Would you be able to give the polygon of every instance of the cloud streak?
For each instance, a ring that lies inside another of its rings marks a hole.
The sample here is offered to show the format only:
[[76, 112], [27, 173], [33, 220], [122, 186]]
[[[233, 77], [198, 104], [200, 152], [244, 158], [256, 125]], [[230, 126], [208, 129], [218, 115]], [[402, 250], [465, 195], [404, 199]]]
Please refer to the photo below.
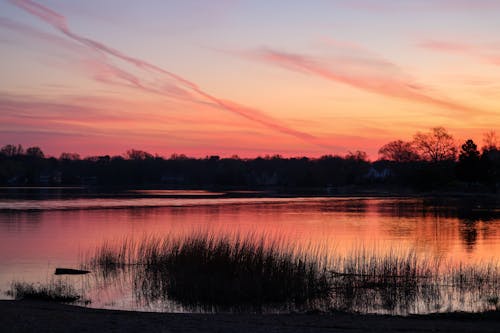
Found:
[[87, 51], [87, 49], [73, 42], [55, 35], [37, 30], [27, 25], [17, 22], [5, 17], [0, 17], [0, 27], [14, 31], [37, 38], [46, 42], [52, 43], [73, 51], [78, 52], [83, 52]]
[[382, 12], [395, 11], [433, 11], [437, 10], [460, 11], [479, 11], [499, 9], [500, 7], [500, 3], [496, 0], [428, 0], [408, 1], [394, 0], [390, 1], [370, 0], [348, 0], [350, 1], [341, 2], [341, 6], [358, 10], [362, 10]]
[[[219, 108], [240, 116], [271, 129], [285, 134], [290, 135], [317, 145], [326, 146], [317, 138], [307, 133], [296, 130], [279, 123], [278, 121], [256, 110], [242, 106], [236, 103], [225, 100], [210, 94], [202, 89], [195, 83], [181, 76], [150, 63], [123, 53], [102, 43], [80, 35], [74, 32], [70, 29], [64, 16], [40, 4], [30, 0], [9, 0], [9, 2], [44, 21], [69, 38], [95, 51], [115, 58], [123, 61], [143, 70], [161, 75], [168, 80], [165, 84], [177, 87], [177, 92], [187, 97], [189, 94], [186, 89], [196, 94], [200, 97], [213, 104]], [[139, 89], [151, 92], [150, 89], [142, 85], [139, 79], [116, 68], [108, 65], [108, 72], [125, 81], [129, 84]]]
[[453, 54], [463, 55], [471, 57], [482, 60], [483, 62], [498, 66], [500, 66], [500, 47], [495, 47], [479, 46], [468, 44], [455, 42], [432, 40], [428, 40], [417, 44], [422, 48], [438, 52]]
[[[414, 102], [429, 104], [438, 107], [468, 113], [481, 111], [446, 99], [433, 96], [428, 93], [421, 87], [399, 73], [396, 66], [384, 61], [367, 59], [352, 57], [335, 58], [334, 65], [327, 64], [314, 58], [298, 54], [289, 53], [268, 49], [262, 49], [257, 51], [253, 51], [246, 54], [249, 58], [308, 75], [320, 77], [337, 83], [341, 83], [368, 92], [389, 97], [402, 99]], [[387, 69], [392, 69], [392, 73], [388, 74], [383, 70], [373, 71], [374, 67], [381, 66]]]

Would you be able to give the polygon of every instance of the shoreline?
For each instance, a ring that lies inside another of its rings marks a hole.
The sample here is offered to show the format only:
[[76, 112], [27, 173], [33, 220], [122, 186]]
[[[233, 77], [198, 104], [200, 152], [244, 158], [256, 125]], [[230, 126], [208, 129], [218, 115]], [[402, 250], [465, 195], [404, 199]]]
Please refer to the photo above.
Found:
[[453, 313], [401, 316], [345, 313], [341, 312], [325, 313], [289, 314], [251, 314], [241, 313], [227, 314], [165, 313], [96, 309], [70, 305], [35, 301], [18, 301], [0, 300], [0, 330], [12, 332], [167, 332], [288, 332], [402, 332], [496, 332], [500, 332], [500, 311], [480, 313]]

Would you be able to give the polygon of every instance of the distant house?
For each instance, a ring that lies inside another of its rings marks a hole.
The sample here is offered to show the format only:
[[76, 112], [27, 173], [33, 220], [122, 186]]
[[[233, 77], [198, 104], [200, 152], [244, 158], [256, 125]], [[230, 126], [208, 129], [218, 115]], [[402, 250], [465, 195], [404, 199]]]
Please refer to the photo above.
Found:
[[338, 187], [331, 184], [327, 184], [327, 186], [325, 188], [326, 193], [330, 195], [337, 194], [339, 193], [339, 189]]
[[59, 171], [54, 171], [52, 172], [45, 172], [40, 174], [38, 178], [38, 183], [42, 185], [59, 184], [61, 184], [62, 180], [62, 173]]
[[364, 178], [372, 180], [383, 180], [391, 176], [392, 175], [392, 171], [391, 170], [387, 168], [377, 169], [375, 167], [371, 167], [368, 171], [364, 176]]
[[62, 182], [62, 172], [58, 171], [55, 171], [52, 176], [52, 182], [55, 184], [61, 184]]
[[253, 178], [256, 184], [260, 185], [269, 186], [273, 186], [278, 184], [278, 176], [276, 172], [273, 172], [272, 174], [264, 172], [259, 174], [254, 173], [252, 178]]
[[183, 176], [179, 175], [169, 175], [163, 174], [160, 179], [161, 183], [170, 185], [183, 184], [185, 179]]
[[51, 181], [51, 175], [48, 173], [41, 173], [39, 176], [39, 184], [44, 185], [49, 185]]
[[7, 184], [10, 185], [22, 185], [27, 183], [27, 178], [23, 176], [13, 176], [7, 180]]
[[85, 186], [93, 185], [97, 185], [98, 181], [97, 177], [95, 176], [86, 176], [81, 178], [81, 184]]

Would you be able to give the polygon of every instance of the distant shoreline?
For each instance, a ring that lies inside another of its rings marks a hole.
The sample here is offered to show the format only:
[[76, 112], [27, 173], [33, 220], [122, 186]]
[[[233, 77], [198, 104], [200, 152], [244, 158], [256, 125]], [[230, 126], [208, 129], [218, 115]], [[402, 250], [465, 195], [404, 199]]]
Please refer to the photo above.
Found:
[[[217, 196], [224, 197], [295, 197], [299, 196], [324, 197], [346, 197], [350, 196], [371, 197], [460, 197], [474, 196], [500, 197], [500, 192], [469, 190], [458, 189], [421, 191], [409, 188], [405, 188], [390, 186], [364, 186], [360, 185], [352, 186], [301, 187], [287, 186], [265, 186], [261, 187], [257, 186], [167, 186], [155, 184], [146, 184], [141, 186], [18, 186], [10, 186], [0, 185], [0, 190], [24, 191], [51, 190], [75, 191], [76, 194], [80, 191], [88, 195], [110, 194], [123, 195], [127, 194], [132, 195], [148, 197], [155, 196], [154, 194], [147, 194], [147, 192], [160, 191], [168, 191], [207, 192], [206, 196], [211, 197]], [[201, 193], [193, 195], [188, 194], [180, 196], [188, 196], [203, 197], [204, 195]], [[180, 195], [171, 195], [171, 197], [177, 197]]]
[[15, 332], [181, 332], [331, 332], [394, 332], [398, 331], [413, 332], [432, 332], [436, 331], [453, 332], [500, 332], [500, 311], [481, 313], [456, 313], [421, 315], [414, 315], [406, 317], [382, 315], [366, 315], [336, 312], [332, 313], [288, 314], [272, 314], [266, 315], [237, 313], [231, 314], [156, 313], [95, 309], [53, 303], [26, 301], [0, 301], [0, 329]]

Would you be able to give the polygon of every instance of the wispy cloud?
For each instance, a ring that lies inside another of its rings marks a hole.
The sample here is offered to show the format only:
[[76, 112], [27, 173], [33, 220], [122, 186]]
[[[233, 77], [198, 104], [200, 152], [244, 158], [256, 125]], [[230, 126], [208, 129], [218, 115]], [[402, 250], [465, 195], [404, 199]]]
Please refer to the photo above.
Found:
[[417, 84], [410, 78], [399, 70], [397, 66], [387, 61], [367, 56], [348, 56], [336, 57], [327, 61], [323, 61], [316, 58], [294, 53], [289, 53], [266, 48], [255, 51], [247, 52], [244, 56], [260, 61], [305, 74], [317, 76], [335, 82], [351, 86], [369, 92], [390, 97], [408, 100], [414, 102], [424, 103], [447, 109], [467, 113], [484, 112], [444, 98], [433, 96], [425, 90], [423, 86]]
[[[185, 97], [190, 95], [189, 91], [220, 109], [233, 113], [273, 130], [305, 140], [316, 145], [328, 146], [312, 135], [290, 128], [269, 116], [265, 116], [263, 112], [250, 108], [241, 106], [237, 103], [228, 101], [210, 94], [201, 88], [195, 83], [181, 76], [146, 61], [130, 56], [115, 49], [105, 44], [78, 34], [74, 32], [70, 29], [64, 16], [56, 12], [51, 9], [31, 0], [8, 0], [13, 4], [49, 24], [68, 38], [85, 46], [89, 49], [102, 54], [125, 62], [145, 71], [159, 75], [164, 79], [162, 85], [169, 88], [164, 92], [165, 94], [175, 92]], [[159, 93], [158, 89], [145, 86], [141, 80], [133, 75], [115, 66], [104, 63], [100, 63], [105, 69], [105, 74], [110, 75], [110, 74], [131, 86], [144, 91]], [[103, 81], [110, 79], [104, 75], [97, 78]]]
[[468, 44], [460, 42], [456, 42], [432, 40], [427, 40], [419, 43], [418, 45], [423, 48], [434, 51], [452, 54], [456, 54], [463, 55], [475, 58], [487, 63], [495, 65], [500, 67], [500, 45], [493, 46], [491, 45], [478, 45]]
[[341, 6], [358, 10], [381, 11], [387, 12], [388, 11], [432, 11], [437, 10], [460, 11], [480, 11], [496, 9], [500, 9], [500, 2], [496, 0], [426, 0], [412, 1], [390, 0], [385, 1], [375, 0], [350, 0], [339, 3]]
[[35, 29], [28, 25], [14, 21], [8, 18], [4, 17], [0, 17], [0, 27], [16, 32], [33, 37], [46, 42], [57, 45], [66, 49], [71, 50], [77, 52], [85, 52], [88, 50], [86, 48], [74, 42], [50, 33], [45, 32]]

